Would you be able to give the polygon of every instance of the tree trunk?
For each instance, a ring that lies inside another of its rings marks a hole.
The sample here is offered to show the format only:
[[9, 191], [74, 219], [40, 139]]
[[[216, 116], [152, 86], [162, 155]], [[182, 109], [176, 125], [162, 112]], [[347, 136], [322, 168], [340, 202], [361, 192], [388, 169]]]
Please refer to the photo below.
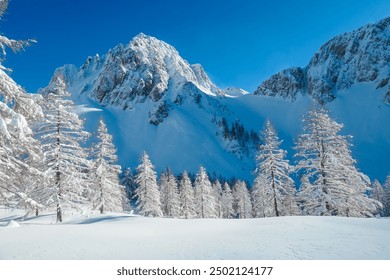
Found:
[[278, 218], [280, 215], [278, 209], [276, 196], [276, 192], [275, 181], [274, 173], [272, 170], [271, 174], [272, 178], [272, 187], [274, 194], [274, 204], [275, 214]]
[[57, 204], [57, 222], [62, 222], [62, 210], [60, 204]]

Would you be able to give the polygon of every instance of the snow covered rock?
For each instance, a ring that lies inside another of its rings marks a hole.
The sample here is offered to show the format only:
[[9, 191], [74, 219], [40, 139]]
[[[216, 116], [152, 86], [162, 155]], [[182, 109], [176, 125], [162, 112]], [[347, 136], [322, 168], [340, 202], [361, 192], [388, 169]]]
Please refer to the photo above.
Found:
[[180, 56], [176, 49], [164, 42], [142, 33], [133, 38], [128, 45], [120, 44], [115, 47], [102, 57], [98, 55], [88, 58], [82, 67], [78, 71], [74, 65], [67, 65], [56, 70], [55, 76], [61, 75], [63, 80], [70, 86], [78, 82], [84, 85], [81, 93], [88, 92], [89, 96], [106, 106], [115, 106], [124, 109], [131, 108], [129, 102], [145, 102], [146, 99], [156, 102], [160, 100], [165, 96], [169, 89], [176, 93], [180, 92], [184, 85], [190, 83], [204, 93], [213, 96], [223, 96], [224, 92], [211, 82], [201, 65], [197, 64], [191, 65]]
[[305, 68], [292, 68], [281, 71], [262, 83], [255, 92], [256, 95], [276, 96], [280, 96], [286, 99], [295, 100], [298, 94], [306, 93], [312, 96], [321, 103], [325, 103], [336, 99], [336, 92], [340, 90], [346, 90], [356, 83], [371, 82], [375, 84], [377, 88], [385, 88], [386, 92], [383, 101], [388, 104], [390, 100], [390, 78], [389, 71], [390, 67], [389, 63], [390, 59], [390, 17], [388, 17], [374, 24], [369, 24], [354, 31], [345, 33], [337, 36], [327, 42], [315, 53], [310, 62]]
[[234, 87], [229, 87], [223, 90], [225, 93], [226, 97], [239, 97], [244, 95], [249, 94], [249, 92], [240, 88]]

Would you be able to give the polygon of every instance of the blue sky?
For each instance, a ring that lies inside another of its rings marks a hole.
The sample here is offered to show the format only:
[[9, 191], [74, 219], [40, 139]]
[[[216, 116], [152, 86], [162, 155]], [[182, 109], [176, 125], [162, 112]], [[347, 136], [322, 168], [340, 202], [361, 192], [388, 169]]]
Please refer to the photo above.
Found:
[[253, 92], [261, 81], [280, 70], [293, 66], [305, 66], [315, 51], [324, 43], [336, 35], [378, 20], [390, 15], [390, 0], [331, 0], [323, 1], [297, 0], [291, 1], [247, 0], [231, 1], [199, 0], [195, 1], [121, 0], [104, 1], [96, 0], [11, 0], [10, 6], [0, 23], [0, 32], [10, 38], [20, 39], [33, 38], [38, 40], [37, 44], [16, 55], [9, 54], [4, 65], [13, 69], [12, 77], [29, 91], [33, 92], [47, 84], [55, 68], [67, 64], [82, 65], [88, 55], [103, 54], [119, 43], [127, 43], [140, 32], [159, 38], [174, 46], [185, 59], [191, 63], [200, 63], [216, 84], [221, 87], [237, 86]]

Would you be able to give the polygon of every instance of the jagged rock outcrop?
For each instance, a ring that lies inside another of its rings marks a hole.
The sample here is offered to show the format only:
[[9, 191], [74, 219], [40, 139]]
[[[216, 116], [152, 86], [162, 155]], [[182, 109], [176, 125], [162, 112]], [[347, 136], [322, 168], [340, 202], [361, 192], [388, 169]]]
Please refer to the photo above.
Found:
[[373, 82], [379, 88], [386, 87], [386, 93], [383, 101], [389, 103], [390, 99], [390, 85], [389, 81], [390, 73], [390, 16], [374, 24], [369, 24], [354, 31], [339, 35], [330, 40], [326, 43], [315, 53], [310, 62], [305, 68], [292, 68], [284, 70], [265, 81], [258, 88], [253, 94], [271, 96], [278, 96], [288, 99], [295, 100], [298, 94], [306, 93], [312, 96], [321, 103], [325, 103], [334, 100], [336, 91], [349, 89], [354, 83]]

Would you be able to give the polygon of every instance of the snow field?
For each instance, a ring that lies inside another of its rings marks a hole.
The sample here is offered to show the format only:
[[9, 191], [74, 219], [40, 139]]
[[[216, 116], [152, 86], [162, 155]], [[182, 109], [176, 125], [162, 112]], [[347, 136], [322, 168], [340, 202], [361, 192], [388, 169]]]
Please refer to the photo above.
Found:
[[[7, 260], [33, 259], [31, 260], [117, 260], [122, 259], [153, 260], [214, 260], [241, 259], [294, 260], [298, 259], [311, 260], [390, 260], [390, 219], [375, 219], [332, 217], [287, 217], [252, 219], [190, 219], [148, 218], [126, 214], [94, 214], [86, 215], [65, 213], [63, 224], [55, 224], [55, 214], [45, 214], [39, 217], [28, 218], [23, 221], [17, 213], [3, 210], [0, 213], [0, 259]], [[15, 220], [21, 227], [7, 227], [8, 220]]]

